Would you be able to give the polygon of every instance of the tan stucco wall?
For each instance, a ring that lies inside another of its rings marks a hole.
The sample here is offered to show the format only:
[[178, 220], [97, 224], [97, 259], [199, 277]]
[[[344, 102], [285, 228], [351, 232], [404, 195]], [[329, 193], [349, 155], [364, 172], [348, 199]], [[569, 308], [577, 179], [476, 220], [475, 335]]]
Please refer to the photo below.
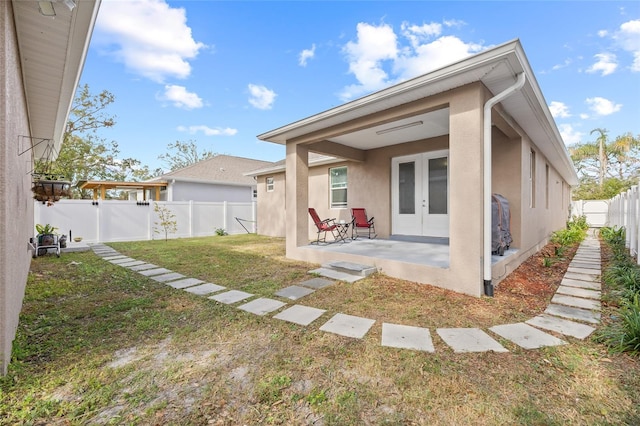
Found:
[[[285, 228], [286, 219], [285, 214], [286, 197], [285, 196], [285, 172], [269, 174], [257, 178], [257, 222], [258, 234], [275, 237], [285, 237], [286, 233]], [[266, 177], [274, 177], [274, 190], [267, 193], [266, 184]]]
[[18, 156], [19, 152], [29, 147], [20, 144], [29, 143], [28, 139], [19, 139], [21, 135], [29, 136], [29, 131], [23, 87], [19, 62], [11, 2], [1, 1], [0, 6], [0, 80], [2, 86], [0, 90], [0, 231], [2, 248], [0, 246], [0, 368], [4, 375], [11, 356], [11, 347], [17, 327], [32, 253], [26, 247], [33, 230], [33, 202], [30, 188], [31, 152]]

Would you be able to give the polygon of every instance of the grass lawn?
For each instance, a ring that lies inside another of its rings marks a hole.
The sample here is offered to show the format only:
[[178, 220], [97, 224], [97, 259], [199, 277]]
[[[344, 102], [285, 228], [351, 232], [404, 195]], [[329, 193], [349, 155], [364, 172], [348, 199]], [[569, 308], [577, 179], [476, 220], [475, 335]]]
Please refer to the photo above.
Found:
[[[601, 425], [640, 424], [640, 361], [629, 356], [611, 354], [595, 342], [567, 338], [569, 345], [528, 351], [501, 340], [509, 353], [454, 354], [435, 334], [435, 327], [485, 327], [528, 319], [544, 310], [563, 272], [561, 262], [545, 269], [537, 259], [524, 274], [516, 272], [496, 289], [495, 298], [474, 298], [377, 274], [353, 284], [337, 283], [296, 302], [328, 310], [321, 318], [306, 327], [255, 315], [162, 284], [87, 252], [34, 258], [8, 376], [0, 379], [0, 424], [176, 424], [252, 425], [256, 424], [377, 425]], [[272, 298], [278, 289], [304, 281], [315, 265], [284, 259], [284, 240], [249, 235], [109, 244], [121, 253], [206, 281]], [[435, 354], [380, 346], [382, 321], [430, 328], [436, 350]], [[318, 327], [337, 312], [376, 319], [376, 323], [362, 341], [319, 331]]]

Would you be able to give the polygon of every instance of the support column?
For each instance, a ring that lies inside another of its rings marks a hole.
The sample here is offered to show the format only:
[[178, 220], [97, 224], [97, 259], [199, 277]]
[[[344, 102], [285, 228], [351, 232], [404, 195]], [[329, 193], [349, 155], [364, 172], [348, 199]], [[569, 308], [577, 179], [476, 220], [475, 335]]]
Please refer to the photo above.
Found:
[[309, 173], [308, 168], [308, 147], [301, 145], [297, 145], [292, 143], [286, 145], [286, 204], [285, 208], [286, 214], [286, 252], [287, 256], [292, 255], [298, 247], [309, 244], [308, 217], [308, 177]]

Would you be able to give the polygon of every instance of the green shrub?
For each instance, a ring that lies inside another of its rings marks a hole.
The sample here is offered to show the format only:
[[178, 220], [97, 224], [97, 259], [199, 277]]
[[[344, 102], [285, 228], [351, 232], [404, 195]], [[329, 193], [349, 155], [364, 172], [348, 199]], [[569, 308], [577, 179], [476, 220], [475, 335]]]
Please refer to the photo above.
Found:
[[567, 229], [571, 229], [575, 228], [580, 229], [586, 232], [589, 228], [589, 224], [587, 223], [587, 219], [585, 215], [577, 216], [578, 215], [573, 215], [571, 219], [567, 223]]
[[620, 315], [617, 321], [596, 333], [595, 340], [609, 346], [612, 351], [617, 352], [627, 352], [633, 355], [640, 355], [640, 295], [636, 294], [632, 301], [623, 301], [623, 306], [620, 311]]
[[581, 229], [577, 227], [572, 227], [574, 228], [570, 228], [558, 231], [552, 233], [551, 238], [551, 242], [555, 244], [559, 244], [561, 246], [570, 246], [579, 243], [585, 239], [586, 235], [586, 230]]

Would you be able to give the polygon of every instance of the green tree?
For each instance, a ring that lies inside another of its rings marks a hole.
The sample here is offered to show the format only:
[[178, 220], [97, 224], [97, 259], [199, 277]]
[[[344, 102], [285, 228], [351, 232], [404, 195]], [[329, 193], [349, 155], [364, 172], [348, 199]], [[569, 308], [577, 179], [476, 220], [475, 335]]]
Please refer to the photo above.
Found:
[[119, 159], [120, 152], [116, 141], [107, 141], [98, 135], [98, 130], [112, 127], [116, 124], [115, 117], [108, 113], [108, 108], [115, 100], [114, 95], [106, 90], [96, 94], [91, 94], [89, 86], [85, 84], [79, 88], [71, 108], [69, 119], [60, 151], [52, 167], [52, 172], [63, 177], [72, 182], [74, 198], [86, 198], [90, 197], [89, 191], [82, 191], [76, 186], [79, 181], [88, 180], [107, 180], [111, 181], [132, 180], [145, 180], [160, 172], [156, 170], [152, 172], [138, 160], [133, 158]]
[[215, 156], [216, 153], [206, 150], [199, 151], [196, 143], [192, 140], [185, 142], [181, 141], [177, 141], [174, 143], [170, 143], [167, 145], [168, 153], [158, 156], [170, 171], [178, 170], [201, 161]]
[[607, 129], [598, 128], [591, 131], [592, 136], [595, 132], [598, 138], [594, 141], [574, 145], [569, 150], [580, 179], [580, 184], [574, 191], [574, 199], [607, 199], [627, 189], [636, 182], [640, 174], [640, 138], [629, 133], [618, 136], [614, 141], [609, 141]]

